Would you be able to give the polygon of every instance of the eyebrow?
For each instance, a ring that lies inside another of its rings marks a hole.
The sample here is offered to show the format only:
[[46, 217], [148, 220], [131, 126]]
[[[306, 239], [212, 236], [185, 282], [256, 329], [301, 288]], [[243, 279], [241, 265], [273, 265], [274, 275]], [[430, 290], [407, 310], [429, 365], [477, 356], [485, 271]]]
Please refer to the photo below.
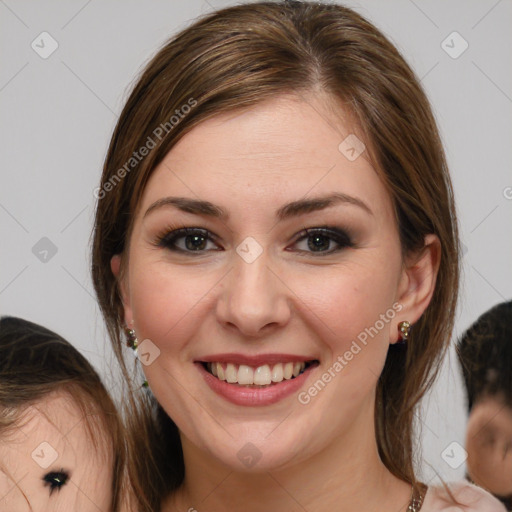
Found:
[[[333, 193], [328, 195], [294, 201], [280, 207], [275, 213], [277, 219], [281, 221], [307, 213], [322, 210], [337, 204], [345, 204], [359, 207], [368, 214], [373, 216], [373, 212], [365, 202], [358, 198], [342, 193]], [[222, 208], [208, 201], [182, 197], [166, 197], [158, 200], [149, 206], [144, 215], [145, 218], [151, 212], [166, 206], [172, 206], [187, 213], [206, 216], [226, 220], [229, 218], [229, 214]]]

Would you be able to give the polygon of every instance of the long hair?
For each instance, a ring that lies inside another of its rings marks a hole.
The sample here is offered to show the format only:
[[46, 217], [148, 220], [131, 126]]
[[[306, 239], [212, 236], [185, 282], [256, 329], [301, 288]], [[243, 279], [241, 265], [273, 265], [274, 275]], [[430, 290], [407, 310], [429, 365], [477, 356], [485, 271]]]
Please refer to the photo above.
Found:
[[138, 462], [132, 465], [132, 479], [144, 511], [158, 510], [161, 498], [181, 484], [184, 468], [177, 428], [153, 398], [133, 384], [133, 359], [127, 363], [123, 349], [123, 310], [118, 283], [110, 268], [111, 256], [125, 252], [139, 200], [151, 173], [174, 145], [199, 123], [219, 114], [251, 107], [284, 94], [304, 96], [325, 92], [355, 119], [364, 136], [371, 163], [385, 184], [393, 203], [403, 256], [422, 247], [425, 235], [435, 233], [441, 241], [441, 259], [434, 295], [425, 312], [413, 327], [406, 350], [390, 350], [377, 389], [375, 415], [377, 443], [381, 459], [393, 475], [417, 485], [414, 470], [414, 408], [432, 384], [452, 334], [459, 282], [459, 250], [458, 229], [452, 186], [437, 126], [426, 96], [414, 74], [397, 50], [377, 28], [351, 9], [338, 5], [307, 2], [261, 2], [227, 8], [205, 16], [169, 40], [146, 66], [128, 98], [111, 139], [97, 195], [98, 199], [93, 237], [92, 272], [94, 285], [113, 346], [129, 390], [127, 407], [132, 455]]
[[28, 407], [56, 392], [66, 393], [70, 396], [84, 418], [90, 418], [85, 422], [86, 430], [93, 444], [102, 449], [113, 449], [114, 455], [113, 463], [112, 502], [112, 511], [117, 511], [122, 498], [121, 493], [125, 491], [122, 484], [126, 457], [124, 439], [121, 420], [114, 403], [93, 367], [70, 343], [57, 334], [37, 324], [16, 317], [1, 317], [0, 322], [0, 435], [6, 438], [22, 419]]

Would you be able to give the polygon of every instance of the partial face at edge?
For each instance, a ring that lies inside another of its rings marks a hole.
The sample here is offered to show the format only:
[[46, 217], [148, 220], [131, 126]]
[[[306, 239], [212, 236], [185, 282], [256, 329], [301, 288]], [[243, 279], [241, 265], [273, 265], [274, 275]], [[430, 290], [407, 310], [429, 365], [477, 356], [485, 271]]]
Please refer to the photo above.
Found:
[[487, 397], [475, 403], [469, 417], [466, 436], [466, 449], [468, 453], [467, 466], [469, 475], [476, 483], [492, 493], [502, 497], [512, 497], [512, 408], [505, 403], [500, 397]]
[[7, 473], [0, 472], [0, 512], [46, 512], [72, 510], [83, 512], [110, 512], [112, 501], [113, 455], [105, 432], [104, 443], [93, 443], [88, 434], [85, 422], [99, 421], [96, 417], [83, 418], [81, 412], [68, 395], [59, 393], [50, 396], [42, 402], [29, 407], [24, 415], [22, 424], [7, 436], [0, 439], [0, 462]]
[[[354, 152], [340, 151], [339, 146], [355, 129], [333, 117], [321, 102], [306, 103], [295, 98], [279, 98], [239, 114], [223, 115], [201, 123], [181, 139], [152, 174], [140, 202], [130, 242], [127, 274], [122, 284], [127, 325], [135, 328], [139, 341], [150, 340], [138, 349], [151, 390], [182, 432], [185, 449], [199, 450], [232, 467], [243, 468], [239, 451], [250, 442], [259, 449], [258, 469], [283, 467], [315, 455], [338, 442], [341, 435], [358, 443], [373, 427], [374, 391], [390, 344], [398, 340], [397, 325], [402, 319], [414, 323], [428, 304], [435, 282], [435, 272], [425, 264], [420, 275], [403, 272], [399, 239], [390, 196], [364, 154], [353, 160]], [[257, 373], [266, 363], [273, 375], [275, 363], [293, 361], [314, 362], [291, 392], [267, 392], [271, 399], [252, 403], [243, 390], [220, 388], [205, 361], [221, 362], [222, 373], [233, 372], [226, 363], [233, 362], [238, 380], [243, 363]], [[168, 197], [208, 201], [228, 214], [221, 217], [168, 204]], [[303, 209], [293, 216], [294, 206], [283, 208], [286, 204], [335, 194], [350, 196], [350, 201], [334, 201], [328, 208]], [[311, 386], [330, 375], [329, 382], [315, 393]], [[112, 268], [117, 273], [120, 259], [114, 258]]]

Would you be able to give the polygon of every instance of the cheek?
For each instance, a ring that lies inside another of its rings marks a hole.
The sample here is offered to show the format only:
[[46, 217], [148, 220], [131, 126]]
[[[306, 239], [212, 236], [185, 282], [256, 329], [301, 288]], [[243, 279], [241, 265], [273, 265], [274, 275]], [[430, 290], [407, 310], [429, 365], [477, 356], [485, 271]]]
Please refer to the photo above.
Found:
[[111, 510], [114, 457], [111, 448], [101, 447], [106, 440], [97, 440], [97, 446], [92, 446], [91, 441], [84, 432], [76, 433], [80, 435], [70, 436], [62, 455], [58, 461], [61, 465], [70, 470], [70, 477], [67, 483], [58, 490], [53, 493], [51, 499], [59, 499], [59, 503], [69, 505], [69, 510], [78, 510], [86, 512], [100, 510]]
[[[44, 487], [41, 478], [41, 469], [35, 465], [33, 460], [26, 457], [26, 453], [30, 453], [32, 446], [27, 444], [26, 446], [21, 443], [16, 443], [16, 450], [7, 446], [0, 447], [0, 511], [5, 511], [28, 512], [32, 510], [49, 510], [48, 504], [49, 494], [48, 490]], [[4, 474], [1, 469], [5, 470]]]
[[[388, 322], [383, 328], [379, 316], [387, 312], [394, 313], [392, 306], [395, 292], [396, 274], [388, 263], [378, 275], [374, 269], [380, 262], [363, 260], [361, 264], [342, 267], [312, 268], [306, 272], [298, 272], [293, 268], [280, 274], [285, 283], [292, 283], [293, 292], [287, 298], [301, 313], [302, 318], [314, 316], [327, 333], [334, 334], [336, 339], [354, 337], [377, 324], [377, 329], [387, 336]], [[165, 340], [172, 340], [174, 346], [198, 329], [197, 321], [215, 308], [215, 302], [219, 293], [230, 293], [224, 287], [222, 280], [225, 270], [195, 266], [180, 269], [163, 261], [145, 262], [141, 258], [132, 262], [130, 273], [130, 300], [133, 318], [140, 341], [147, 338], [159, 345]]]
[[[393, 307], [396, 291], [396, 276], [391, 269], [384, 270], [377, 275], [374, 270], [376, 263], [353, 266], [342, 269], [332, 269], [328, 276], [324, 276], [320, 279], [302, 278], [302, 290], [299, 294], [304, 298], [301, 302], [320, 320], [327, 339], [331, 339], [331, 345], [338, 350], [347, 350], [352, 340], [358, 339], [362, 342], [377, 338], [389, 341], [389, 334], [390, 322], [395, 317], [400, 306]], [[325, 284], [319, 285], [320, 281]]]
[[213, 306], [212, 298], [223, 272], [219, 270], [188, 266], [181, 268], [164, 261], [153, 261], [140, 259], [133, 261], [130, 270], [130, 301], [135, 328], [139, 342], [149, 338], [162, 351], [170, 353], [178, 351], [199, 329], [199, 322]]
[[110, 510], [112, 502], [112, 487], [113, 477], [111, 467], [106, 468], [106, 464], [100, 465], [96, 462], [93, 464], [83, 464], [81, 468], [77, 468], [72, 476], [72, 482], [69, 482], [67, 486], [62, 488], [60, 492], [60, 497], [68, 503], [81, 503], [82, 507], [80, 510], [88, 511], [99, 510]]
[[[362, 403], [370, 398], [385, 363], [391, 337], [390, 327], [395, 324], [402, 306], [395, 301], [398, 263], [393, 266], [389, 257], [387, 262], [373, 258], [361, 258], [359, 263], [332, 270], [327, 279], [301, 278], [302, 287], [299, 296], [304, 299], [296, 304], [302, 304], [301, 318], [310, 318], [309, 330], [324, 349], [325, 363], [318, 378], [327, 384], [314, 382], [299, 398], [301, 404], [313, 403], [318, 417], [324, 416], [326, 424], [339, 425], [355, 414]], [[377, 274], [374, 270], [379, 264], [383, 270]], [[338, 427], [333, 427], [332, 436]], [[319, 282], [325, 283], [320, 287]]]

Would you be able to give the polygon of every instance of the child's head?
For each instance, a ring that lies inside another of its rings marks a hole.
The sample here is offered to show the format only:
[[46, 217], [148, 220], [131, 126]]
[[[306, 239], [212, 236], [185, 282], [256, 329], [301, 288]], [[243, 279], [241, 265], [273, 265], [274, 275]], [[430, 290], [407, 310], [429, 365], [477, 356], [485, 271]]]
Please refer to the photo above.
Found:
[[123, 456], [120, 418], [113, 403], [96, 372], [83, 356], [63, 338], [43, 327], [18, 318], [5, 317], [0, 319], [0, 512], [75, 510], [82, 512], [111, 512], [117, 508], [118, 490]]
[[481, 315], [473, 325], [462, 336], [457, 347], [467, 391], [469, 416], [466, 436], [467, 464], [469, 478], [499, 497], [512, 497], [512, 481], [509, 477], [512, 473], [512, 300], [497, 305]]

